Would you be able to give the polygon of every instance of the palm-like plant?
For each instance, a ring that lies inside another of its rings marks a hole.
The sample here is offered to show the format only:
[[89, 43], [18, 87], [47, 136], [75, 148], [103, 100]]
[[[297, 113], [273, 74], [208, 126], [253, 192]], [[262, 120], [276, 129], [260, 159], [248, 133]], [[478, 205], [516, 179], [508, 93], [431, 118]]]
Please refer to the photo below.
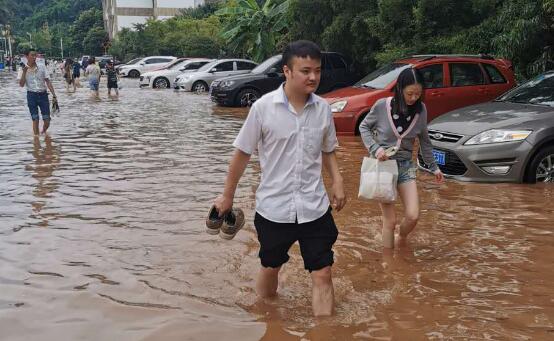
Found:
[[242, 49], [258, 63], [275, 52], [277, 40], [286, 30], [288, 26], [288, 17], [287, 12], [290, 0], [286, 0], [279, 3], [274, 0], [267, 0], [261, 7], [256, 0], [238, 0], [236, 4], [225, 7], [215, 13], [226, 18], [227, 24], [223, 27], [221, 35], [228, 45], [229, 49], [235, 52]]

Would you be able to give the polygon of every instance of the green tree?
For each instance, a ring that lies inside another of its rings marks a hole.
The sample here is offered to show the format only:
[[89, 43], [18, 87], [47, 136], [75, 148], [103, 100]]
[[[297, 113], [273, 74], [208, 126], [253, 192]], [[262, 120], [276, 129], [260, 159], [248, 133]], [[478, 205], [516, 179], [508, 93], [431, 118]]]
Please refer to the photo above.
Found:
[[274, 0], [267, 0], [262, 6], [254, 0], [238, 0], [236, 3], [230, 2], [216, 13], [225, 18], [226, 24], [222, 30], [221, 36], [227, 44], [231, 52], [247, 54], [254, 60], [259, 62], [268, 57], [276, 52], [276, 46], [281, 35], [286, 33], [289, 21], [289, 17], [287, 13], [289, 5], [289, 0], [285, 0], [280, 3]]
[[[93, 40], [100, 35], [99, 30], [103, 30], [103, 20], [102, 11], [97, 8], [93, 8], [83, 11], [82, 11], [71, 27], [70, 29], [70, 33], [73, 39], [72, 49], [78, 53], [80, 53], [87, 49], [91, 50]], [[85, 40], [88, 36], [87, 46], [85, 49]], [[93, 34], [88, 32], [93, 29]]]

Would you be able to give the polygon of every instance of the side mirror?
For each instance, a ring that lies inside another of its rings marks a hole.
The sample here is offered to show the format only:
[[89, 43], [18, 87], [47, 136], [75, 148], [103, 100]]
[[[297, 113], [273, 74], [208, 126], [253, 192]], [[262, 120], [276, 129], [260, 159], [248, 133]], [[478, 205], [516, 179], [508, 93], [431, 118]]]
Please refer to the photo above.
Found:
[[210, 73], [212, 73], [217, 72], [217, 68], [212, 68], [210, 71]]
[[140, 62], [139, 65], [143, 66], [146, 64], [144, 62]]
[[276, 67], [272, 67], [268, 72], [268, 74], [277, 73], [278, 71]]

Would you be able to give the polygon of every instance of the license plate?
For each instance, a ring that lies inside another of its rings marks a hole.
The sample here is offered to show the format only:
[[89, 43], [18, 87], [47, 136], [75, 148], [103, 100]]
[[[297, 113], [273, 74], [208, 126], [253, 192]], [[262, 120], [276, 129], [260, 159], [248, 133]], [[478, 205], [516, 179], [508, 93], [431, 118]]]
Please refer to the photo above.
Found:
[[213, 86], [210, 86], [209, 89], [208, 95], [211, 96], [213, 88]]
[[438, 165], [445, 165], [445, 152], [440, 151], [436, 150], [433, 150], [432, 152], [435, 160]]

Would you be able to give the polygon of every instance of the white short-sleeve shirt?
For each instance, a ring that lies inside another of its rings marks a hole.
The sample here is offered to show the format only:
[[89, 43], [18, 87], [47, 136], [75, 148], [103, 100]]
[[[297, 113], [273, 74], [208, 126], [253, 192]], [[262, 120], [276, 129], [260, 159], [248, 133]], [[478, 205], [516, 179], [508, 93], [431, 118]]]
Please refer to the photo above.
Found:
[[330, 203], [324, 185], [321, 172], [322, 168], [322, 152], [333, 152], [338, 145], [331, 109], [325, 100], [316, 95], [312, 94], [301, 113], [297, 113], [289, 102], [282, 85], [278, 89], [265, 95], [254, 103], [244, 124], [233, 144], [237, 148], [248, 154], [258, 153], [261, 169], [261, 182], [256, 193], [256, 211], [265, 218], [271, 221], [281, 223], [304, 223], [316, 220], [326, 213]]

